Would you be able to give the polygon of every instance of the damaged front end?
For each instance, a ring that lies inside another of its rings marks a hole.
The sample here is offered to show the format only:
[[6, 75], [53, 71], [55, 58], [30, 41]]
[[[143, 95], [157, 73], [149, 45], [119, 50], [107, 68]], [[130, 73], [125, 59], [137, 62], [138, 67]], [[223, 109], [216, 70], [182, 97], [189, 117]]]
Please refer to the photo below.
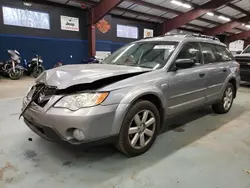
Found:
[[[104, 100], [108, 96], [108, 92], [96, 92], [97, 90], [109, 85], [120, 81], [129, 78], [148, 72], [149, 71], [143, 71], [141, 72], [135, 72], [118, 75], [102, 78], [98, 80], [96, 80], [90, 83], [85, 83], [73, 85], [66, 88], [60, 89], [59, 90], [57, 86], [51, 86], [44, 84], [46, 83], [44, 79], [40, 77], [37, 81], [36, 85], [32, 86], [27, 95], [28, 101], [29, 101], [25, 107], [23, 107], [22, 112], [19, 117], [20, 118], [31, 105], [33, 102], [40, 107], [44, 107], [48, 102], [53, 95], [55, 95], [66, 96], [61, 98], [67, 98], [68, 95], [72, 96], [69, 100], [64, 99], [65, 103], [54, 107], [62, 107], [67, 108], [73, 111], [78, 109], [77, 107], [73, 107], [69, 104], [72, 99], [73, 96], [76, 96], [73, 100], [78, 100], [79, 96], [85, 98], [90, 96], [88, 95], [92, 95], [90, 99], [88, 100], [95, 100], [97, 101], [88, 106], [86, 105], [82, 107], [88, 107], [97, 105]], [[58, 103], [62, 101], [61, 99]]]
[[56, 94], [64, 95], [67, 94], [73, 94], [78, 92], [87, 91], [94, 91], [102, 88], [103, 87], [107, 86], [111, 84], [115, 83], [128, 78], [133, 77], [147, 72], [149, 71], [146, 71], [142, 72], [138, 72], [125, 74], [108, 77], [97, 80], [91, 83], [86, 83], [74, 85], [64, 89], [57, 90]]

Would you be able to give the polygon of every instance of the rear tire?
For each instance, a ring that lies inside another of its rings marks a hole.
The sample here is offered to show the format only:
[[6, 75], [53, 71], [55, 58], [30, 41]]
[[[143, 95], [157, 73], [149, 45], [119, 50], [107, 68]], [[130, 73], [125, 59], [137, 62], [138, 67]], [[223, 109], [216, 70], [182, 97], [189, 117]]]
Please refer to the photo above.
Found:
[[127, 155], [131, 157], [137, 156], [142, 154], [146, 152], [151, 147], [155, 140], [160, 126], [160, 116], [156, 106], [148, 101], [138, 101], [130, 108], [125, 117], [122, 124], [117, 144], [116, 146], [118, 150]]
[[226, 113], [231, 109], [233, 102], [235, 94], [235, 90], [234, 86], [230, 83], [228, 83], [225, 90], [222, 98], [220, 102], [217, 103], [212, 105], [212, 107], [215, 113], [222, 114]]

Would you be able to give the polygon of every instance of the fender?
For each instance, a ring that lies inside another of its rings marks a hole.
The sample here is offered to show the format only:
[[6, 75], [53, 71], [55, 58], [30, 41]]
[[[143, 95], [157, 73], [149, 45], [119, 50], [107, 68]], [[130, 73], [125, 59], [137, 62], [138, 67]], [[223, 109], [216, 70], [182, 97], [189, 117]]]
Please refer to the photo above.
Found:
[[133, 89], [128, 93], [126, 95], [121, 101], [118, 106], [116, 112], [114, 119], [113, 124], [112, 130], [113, 134], [117, 134], [121, 131], [120, 130], [122, 123], [120, 120], [124, 118], [126, 114], [134, 102], [141, 97], [149, 94], [156, 95], [154, 96], [158, 97], [162, 104], [163, 110], [164, 111], [163, 114], [165, 114], [165, 110], [164, 108], [166, 105], [166, 100], [164, 95], [161, 90], [154, 86], [147, 86], [143, 88], [140, 87], [140, 88], [137, 87]]
[[162, 104], [163, 107], [167, 106], [166, 105], [166, 100], [164, 95], [162, 91], [156, 87], [154, 86], [148, 86], [141, 88], [137, 88], [137, 87], [132, 90], [122, 99], [121, 103], [128, 103], [132, 104], [133, 103], [139, 98], [146, 95], [151, 94], [157, 96], [160, 100]]
[[231, 79], [234, 79], [236, 82], [236, 88], [237, 86], [236, 91], [238, 87], [238, 83], [240, 81], [237, 81], [237, 79], [236, 75], [231, 73], [231, 74], [228, 75], [226, 79], [220, 92], [220, 98], [222, 98], [227, 85]]

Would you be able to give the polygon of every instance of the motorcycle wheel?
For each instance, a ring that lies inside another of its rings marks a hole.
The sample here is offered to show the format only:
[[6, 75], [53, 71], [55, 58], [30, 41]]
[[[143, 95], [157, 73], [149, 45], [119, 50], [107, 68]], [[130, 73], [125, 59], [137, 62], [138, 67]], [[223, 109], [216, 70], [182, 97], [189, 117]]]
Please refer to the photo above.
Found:
[[20, 68], [15, 68], [15, 73], [13, 69], [10, 69], [9, 74], [8, 72], [9, 77], [13, 80], [17, 80], [20, 79], [20, 78], [23, 74], [23, 70], [19, 69]]
[[34, 68], [32, 75], [35, 79], [36, 78], [44, 71], [44, 68], [40, 66], [36, 68]]

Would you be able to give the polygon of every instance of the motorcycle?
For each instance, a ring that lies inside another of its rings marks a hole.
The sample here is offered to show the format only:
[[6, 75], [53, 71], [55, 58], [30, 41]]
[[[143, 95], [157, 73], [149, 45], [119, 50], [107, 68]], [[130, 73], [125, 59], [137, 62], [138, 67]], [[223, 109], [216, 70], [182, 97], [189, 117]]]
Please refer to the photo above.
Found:
[[35, 55], [35, 56], [32, 60], [28, 62], [25, 59], [24, 61], [25, 67], [25, 71], [26, 71], [28, 75], [32, 75], [35, 79], [36, 78], [45, 70], [43, 66], [42, 67], [43, 60], [41, 56], [37, 55]]
[[16, 80], [20, 78], [23, 75], [24, 69], [23, 67], [19, 65], [21, 61], [21, 57], [19, 52], [15, 50], [7, 50], [10, 56], [10, 60], [5, 62], [0, 62], [0, 74], [2, 74], [4, 76], [9, 76], [12, 80]]
[[99, 62], [99, 60], [94, 56], [92, 57], [91, 57], [86, 61], [87, 60], [82, 60], [82, 63], [85, 64], [98, 64]]

